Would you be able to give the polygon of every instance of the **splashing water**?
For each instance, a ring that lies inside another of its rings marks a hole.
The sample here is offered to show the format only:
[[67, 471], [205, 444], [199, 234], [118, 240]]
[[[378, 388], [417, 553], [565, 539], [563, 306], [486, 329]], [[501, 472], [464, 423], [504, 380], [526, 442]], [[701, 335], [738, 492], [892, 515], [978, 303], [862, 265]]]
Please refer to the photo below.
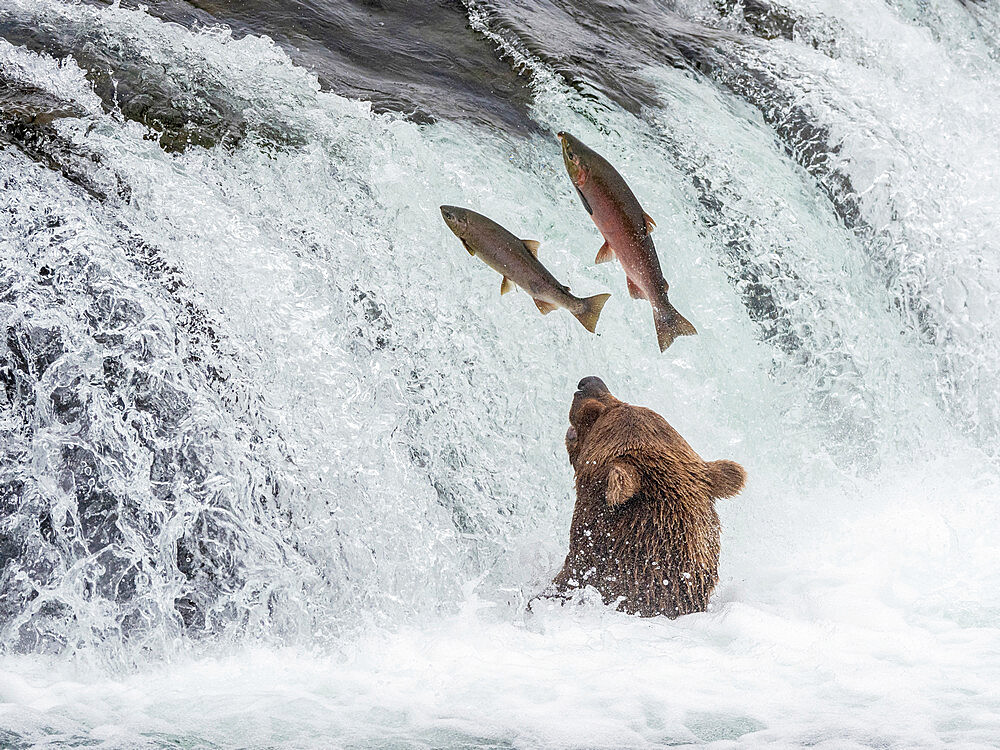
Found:
[[[483, 120], [416, 122], [329, 91], [265, 36], [165, 23], [146, 9], [45, 0], [0, 0], [0, 32], [12, 39], [38, 28], [68, 59], [0, 39], [0, 315], [4, 324], [0, 388], [0, 745], [15, 747], [642, 747], [655, 746], [992, 747], [1000, 740], [1000, 553], [996, 550], [998, 324], [987, 302], [1000, 288], [999, 10], [989, 3], [677, 3], [634, 10], [609, 4], [468, 4], [470, 27], [530, 82], [535, 133], [510, 133]], [[672, 621], [629, 618], [583, 596], [567, 605], [524, 606], [549, 581], [565, 554], [574, 494], [562, 439], [575, 382], [599, 374], [621, 398], [659, 410], [704, 457], [739, 460], [751, 476], [744, 494], [722, 503], [722, 578], [709, 612]], [[674, 301], [701, 333], [658, 354], [647, 306], [629, 301], [619, 267], [591, 264], [601, 242], [566, 180], [554, 131], [569, 130], [616, 163], [659, 226], [654, 235]], [[526, 294], [499, 296], [499, 278], [464, 252], [439, 219], [440, 203], [467, 205], [542, 243], [539, 258], [578, 295], [613, 291], [594, 337], [565, 313], [540, 317]], [[94, 69], [113, 79], [138, 70], [171, 106], [101, 95]], [[638, 12], [659, 35], [641, 35]]]

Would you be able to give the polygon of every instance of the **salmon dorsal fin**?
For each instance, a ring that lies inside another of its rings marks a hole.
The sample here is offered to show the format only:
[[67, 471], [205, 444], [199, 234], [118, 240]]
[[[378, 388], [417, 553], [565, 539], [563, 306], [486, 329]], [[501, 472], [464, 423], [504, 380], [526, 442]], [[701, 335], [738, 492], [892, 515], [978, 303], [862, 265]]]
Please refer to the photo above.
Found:
[[501, 295], [504, 295], [514, 290], [514, 285], [512, 281], [507, 277], [503, 277], [501, 284], [500, 291]]
[[595, 260], [596, 265], [611, 261], [615, 258], [614, 252], [606, 240], [599, 250]]
[[656, 224], [654, 220], [650, 216], [644, 212], [643, 214], [646, 226], [647, 234], [651, 234]]
[[540, 242], [535, 240], [522, 240], [523, 243], [531, 254], [531, 255], [537, 259]]
[[539, 310], [543, 315], [546, 315], [553, 311], [557, 309], [557, 306], [551, 303], [535, 298], [534, 302]]

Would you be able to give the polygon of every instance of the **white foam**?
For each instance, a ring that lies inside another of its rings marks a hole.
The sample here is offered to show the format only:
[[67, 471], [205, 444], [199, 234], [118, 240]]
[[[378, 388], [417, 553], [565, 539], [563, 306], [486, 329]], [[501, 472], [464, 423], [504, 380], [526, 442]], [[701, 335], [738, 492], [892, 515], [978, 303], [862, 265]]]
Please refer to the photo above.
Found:
[[[110, 658], [82, 648], [59, 656], [0, 656], [0, 726], [26, 741], [56, 745], [94, 739], [101, 746], [396, 746], [641, 747], [665, 745], [870, 747], [990, 746], [1000, 740], [998, 597], [997, 472], [961, 411], [939, 396], [938, 347], [916, 340], [864, 258], [866, 240], [846, 231], [757, 115], [703, 82], [675, 71], [650, 70], [649, 80], [673, 106], [640, 121], [608, 106], [595, 115], [573, 91], [541, 88], [535, 114], [546, 127], [568, 129], [618, 163], [651, 216], [674, 303], [702, 332], [658, 354], [648, 306], [628, 300], [619, 268], [591, 265], [600, 241], [566, 180], [554, 137], [517, 138], [448, 122], [420, 126], [324, 92], [267, 40], [188, 32], [126, 8], [4, 0], [17, 14], [55, 12], [64, 23], [98, 27], [105, 40], [144, 39], [136, 53], [245, 101], [251, 120], [280, 120], [300, 145], [283, 149], [252, 135], [237, 147], [165, 155], [134, 125], [61, 123], [129, 188], [128, 200], [107, 211], [163, 253], [243, 358], [234, 369], [280, 436], [289, 459], [275, 468], [295, 540], [250, 537], [249, 584], [231, 597], [235, 612], [252, 612], [258, 627], [201, 645], [195, 656], [165, 628], [153, 654], [123, 641]], [[658, 409], [707, 458], [739, 459], [751, 474], [746, 492], [723, 503], [722, 579], [710, 612], [672, 621], [628, 618], [583, 597], [567, 605], [523, 606], [558, 568], [567, 540], [573, 486], [561, 442], [574, 383], [587, 374], [601, 375], [619, 396]], [[944, 328], [964, 340], [955, 301], [971, 283], [993, 289], [995, 268], [975, 260], [982, 234], [961, 234], [996, 205], [999, 189], [974, 177], [1000, 165], [990, 143], [975, 151], [972, 134], [945, 148], [947, 131], [994, 132], [959, 106], [995, 85], [956, 63], [966, 93], [895, 121], [934, 87], [909, 54], [866, 70], [782, 43], [760, 53], [770, 65], [800, 63], [815, 74], [815, 107], [839, 126], [852, 176], [867, 186], [869, 220], [888, 199], [915, 212], [885, 219], [906, 231], [906, 252], [918, 257]], [[437, 214], [442, 203], [467, 205], [542, 243], [541, 260], [579, 294], [613, 290], [595, 338], [562, 312], [542, 318], [524, 294], [499, 296], [499, 279], [457, 244]], [[724, 269], [725, 239], [700, 225], [696, 195], [682, 167], [701, 159], [749, 253], [774, 253], [793, 274], [769, 280], [804, 343], [799, 355], [764, 345]], [[973, 343], [941, 348], [988, 397], [995, 367], [987, 305], [967, 305]], [[207, 396], [201, 418], [219, 423], [231, 463], [218, 469], [220, 485], [247, 486], [238, 430]], [[838, 21], [858, 33], [844, 54], [864, 48], [865, 34], [883, 36], [851, 7]], [[49, 189], [62, 211], [78, 211], [81, 195]], [[96, 208], [78, 215], [97, 235], [110, 218]], [[54, 86], [80, 76], [42, 60]], [[906, 42], [932, 55], [938, 42], [912, 31]], [[77, 601], [81, 630], [101, 616]], [[878, 175], [890, 167], [896, 182], [882, 193]], [[169, 610], [174, 589], [152, 589]], [[934, 136], [933, 155], [914, 145]]]

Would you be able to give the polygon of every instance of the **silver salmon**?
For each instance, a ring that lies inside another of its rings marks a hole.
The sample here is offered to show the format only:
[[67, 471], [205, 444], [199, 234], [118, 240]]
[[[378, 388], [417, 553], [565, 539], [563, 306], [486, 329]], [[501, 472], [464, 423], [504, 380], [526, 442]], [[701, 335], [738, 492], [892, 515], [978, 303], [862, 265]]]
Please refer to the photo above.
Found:
[[695, 327], [678, 312], [668, 300], [668, 284], [663, 275], [650, 233], [655, 224], [644, 211], [623, 178], [608, 161], [568, 133], [559, 132], [565, 166], [578, 194], [605, 241], [597, 255], [596, 262], [601, 263], [617, 258], [625, 270], [629, 294], [636, 299], [645, 299], [651, 303], [660, 350], [664, 351], [679, 336], [697, 334]]
[[503, 276], [500, 294], [505, 294], [516, 285], [530, 294], [541, 313], [546, 314], [559, 307], [569, 310], [589, 332], [594, 332], [602, 309], [610, 294], [600, 294], [584, 298], [575, 297], [565, 285], [560, 284], [537, 259], [538, 241], [520, 239], [492, 220], [471, 210], [453, 206], [441, 206], [440, 210], [445, 221], [470, 254], [478, 257]]

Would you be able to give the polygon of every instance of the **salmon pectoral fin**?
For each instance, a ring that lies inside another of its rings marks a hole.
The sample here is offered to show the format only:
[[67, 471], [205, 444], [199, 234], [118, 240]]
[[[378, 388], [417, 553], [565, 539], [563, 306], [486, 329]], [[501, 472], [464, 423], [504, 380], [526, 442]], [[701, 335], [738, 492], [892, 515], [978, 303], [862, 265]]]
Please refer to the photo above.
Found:
[[515, 286], [511, 280], [507, 277], [503, 277], [501, 284], [500, 291], [501, 295], [504, 295], [514, 290]]
[[553, 311], [557, 309], [557, 305], [535, 298], [534, 302], [539, 310], [543, 315], [546, 315]]
[[540, 242], [535, 240], [522, 240], [523, 243], [531, 254], [531, 255], [537, 259]]
[[474, 250], [469, 244], [466, 240], [462, 239], [461, 241], [463, 245], [469, 254], [474, 256], [475, 255], [475, 251]]
[[627, 285], [630, 296], [634, 299], [645, 299], [646, 297], [640, 287], [634, 283], [631, 279], [627, 277]]
[[658, 306], [654, 305], [653, 310], [654, 322], [661, 352], [666, 350], [672, 343], [676, 337], [686, 335], [696, 335], [697, 331], [692, 324], [679, 313], [665, 298]]
[[606, 240], [599, 250], [595, 260], [595, 264], [600, 264], [614, 260], [615, 257], [613, 249], [609, 245]]
[[644, 212], [643, 214], [646, 226], [647, 234], [651, 234], [656, 224], [654, 220], [650, 216]]
[[583, 309], [573, 314], [586, 329], [592, 333], [596, 333], [596, 327], [599, 317], [604, 305], [611, 295], [606, 293], [592, 296], [583, 299]]

